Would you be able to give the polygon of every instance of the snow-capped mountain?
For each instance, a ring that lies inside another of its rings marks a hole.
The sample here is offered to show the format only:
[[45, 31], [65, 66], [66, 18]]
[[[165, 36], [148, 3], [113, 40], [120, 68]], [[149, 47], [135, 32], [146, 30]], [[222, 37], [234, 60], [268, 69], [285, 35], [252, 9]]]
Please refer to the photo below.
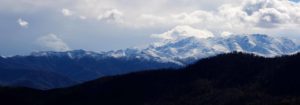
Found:
[[142, 49], [133, 48], [131, 49], [119, 50], [115, 51], [103, 52], [101, 54], [106, 57], [122, 58], [131, 59], [138, 59], [158, 62], [162, 62], [167, 63], [165, 62], [174, 63], [180, 65], [185, 65], [200, 59], [219, 54], [224, 53], [228, 53], [236, 51], [240, 52], [249, 53], [253, 53], [261, 56], [270, 57], [281, 55], [290, 54], [294, 53], [299, 51], [299, 46], [293, 41], [289, 39], [285, 38], [272, 37], [267, 35], [255, 34], [251, 35], [235, 35], [214, 37], [198, 38], [193, 36], [182, 38], [178, 40], [165, 40], [162, 42], [158, 42], [151, 44], [147, 47]]
[[199, 38], [192, 36], [180, 39], [181, 40], [165, 40], [161, 42], [156, 42], [151, 44], [145, 48], [129, 48], [124, 50], [120, 50], [104, 52], [97, 52], [81, 50], [77, 50], [62, 52], [54, 52], [50, 51], [36, 52], [31, 53], [30, 56], [40, 57], [43, 56], [53, 56], [62, 57], [66, 56], [75, 59], [79, 59], [83, 57], [91, 57], [97, 59], [107, 58], [109, 57], [118, 58], [135, 59], [152, 60], [164, 62], [171, 62], [178, 63], [177, 59], [184, 59], [193, 58], [197, 59], [206, 57], [222, 53], [227, 53], [235, 51], [248, 53], [252, 53], [268, 57], [293, 53], [298, 51], [300, 46], [290, 39], [277, 37], [272, 37], [267, 35], [259, 34], [254, 34], [250, 35], [236, 35], [212, 37]]
[[[105, 76], [122, 74], [144, 70], [175, 67], [181, 67], [194, 62], [200, 59], [223, 53], [227, 53], [236, 51], [248, 53], [252, 53], [268, 57], [287, 54], [291, 54], [299, 51], [299, 45], [289, 39], [285, 38], [272, 37], [267, 35], [254, 34], [252, 35], [240, 35], [218, 36], [214, 36], [196, 37], [189, 34], [202, 33], [197, 31], [192, 33], [188, 33], [187, 31], [178, 30], [168, 31], [167, 35], [175, 33], [179, 34], [182, 32], [187, 35], [179, 36], [174, 39], [167, 39], [151, 44], [147, 47], [143, 48], [130, 48], [122, 50], [103, 52], [96, 52], [81, 50], [77, 50], [62, 52], [42, 51], [44, 52], [35, 52], [27, 56], [0, 57], [0, 71], [5, 69], [5, 75], [14, 75], [15, 79], [9, 79], [0, 77], [0, 83], [11, 84], [14, 86], [23, 86], [42, 89], [50, 89], [52, 88], [68, 86]], [[62, 80], [66, 77], [68, 81], [62, 84], [64, 82], [56, 82], [54, 78], [61, 78], [58, 80]], [[50, 73], [52, 77], [42, 76], [38, 76], [42, 74], [46, 75]], [[24, 71], [34, 71], [35, 73], [28, 73]], [[41, 81], [34, 81], [38, 77]], [[17, 75], [30, 75], [28, 76], [19, 76]], [[9, 81], [15, 81], [12, 83]], [[20, 84], [14, 84], [16, 83], [22, 83]]]
[[261, 34], [241, 35], [215, 36], [210, 35], [202, 37], [195, 37], [182, 30], [183, 27], [178, 27], [173, 30], [166, 33], [173, 34], [181, 34], [179, 33], [187, 34], [183, 37], [176, 37], [176, 39], [169, 39], [158, 42], [152, 43], [148, 47], [144, 48], [129, 48], [122, 50], [111, 51], [105, 52], [96, 52], [81, 50], [76, 50], [64, 52], [33, 52], [30, 56], [40, 57], [44, 56], [67, 57], [71, 59], [79, 59], [87, 57], [92, 58], [96, 60], [100, 60], [112, 58], [114, 59], [133, 60], [139, 60], [148, 62], [167, 63], [176, 64], [174, 65], [183, 66], [189, 64], [200, 59], [224, 53], [228, 53], [237, 51], [238, 52], [251, 53], [267, 57], [272, 57], [281, 55], [292, 54], [300, 50], [298, 44], [291, 40], [286, 38], [276, 37]]
[[154, 55], [167, 58], [185, 64], [191, 60], [196, 60], [207, 57], [216, 55], [222, 53], [227, 53], [236, 51], [240, 52], [251, 53], [257, 54], [263, 56], [270, 57], [287, 54], [291, 54], [299, 51], [299, 47], [296, 43], [289, 39], [285, 38], [278, 38], [265, 35], [257, 34], [251, 35], [232, 35], [224, 37], [220, 36], [219, 37], [199, 38], [193, 37], [189, 37], [182, 39], [173, 41], [173, 40], [169, 41], [161, 42], [151, 45], [147, 48], [142, 50], [145, 52], [150, 52]]
[[40, 52], [32, 53], [31, 56], [63, 56], [68, 57], [74, 59], [79, 59], [83, 57], [87, 57], [92, 58], [99, 60], [108, 58], [123, 59], [138, 59], [144, 61], [150, 61], [162, 63], [171, 63], [182, 66], [193, 62], [200, 59], [219, 54], [223, 53], [227, 53], [236, 51], [241, 52], [258, 54], [259, 55], [269, 57], [286, 54], [290, 54], [296, 52], [300, 49], [299, 45], [290, 39], [270, 36], [261, 34], [235, 35], [228, 33], [225, 35], [221, 35], [217, 36], [207, 30], [202, 30], [194, 28], [189, 26], [184, 25], [182, 26], [177, 26], [174, 28], [161, 34], [155, 34], [152, 36], [157, 38], [162, 39], [151, 44], [147, 47], [143, 48], [129, 48], [122, 50], [103, 52], [94, 52], [90, 51], [78, 50], [63, 52]]

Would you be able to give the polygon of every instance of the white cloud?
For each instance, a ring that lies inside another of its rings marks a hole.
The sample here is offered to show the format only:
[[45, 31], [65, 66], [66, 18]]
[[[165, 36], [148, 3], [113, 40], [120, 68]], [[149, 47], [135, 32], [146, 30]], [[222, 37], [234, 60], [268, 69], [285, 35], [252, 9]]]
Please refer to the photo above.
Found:
[[19, 25], [24, 28], [28, 28], [29, 23], [21, 18], [19, 18], [18, 21]]
[[207, 30], [204, 30], [196, 29], [192, 27], [185, 25], [183, 26], [177, 26], [174, 28], [166, 32], [165, 33], [152, 35], [153, 37], [158, 38], [164, 40], [178, 40], [189, 37], [201, 38], [205, 38], [214, 37], [213, 33]]
[[60, 51], [66, 51], [70, 50], [70, 47], [60, 38], [56, 35], [54, 34], [48, 34], [50, 35], [46, 35], [38, 38], [37, 40], [38, 44], [42, 46], [43, 47], [44, 47], [49, 50]]
[[64, 8], [63, 7], [62, 12], [64, 16], [72, 16], [73, 15], [73, 11], [72, 11], [68, 9]]
[[123, 13], [117, 9], [111, 9], [107, 10], [103, 13], [97, 16], [99, 17], [96, 19], [105, 21], [110, 22], [118, 22], [118, 23], [122, 22], [122, 19]]

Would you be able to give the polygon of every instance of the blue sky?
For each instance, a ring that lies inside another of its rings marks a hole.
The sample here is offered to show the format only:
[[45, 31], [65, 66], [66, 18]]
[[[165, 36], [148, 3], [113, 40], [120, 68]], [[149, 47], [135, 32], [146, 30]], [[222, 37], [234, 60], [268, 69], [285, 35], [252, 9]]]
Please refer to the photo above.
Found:
[[129, 1], [125, 0], [0, 0], [0, 55], [8, 56], [18, 54], [28, 54], [33, 51], [43, 51], [47, 50], [62, 51], [77, 49], [84, 49], [94, 51], [104, 51], [128, 48], [129, 47], [142, 47], [158, 39], [152, 38], [153, 34], [160, 34], [168, 31], [177, 26], [189, 26], [201, 30], [207, 30], [217, 36], [225, 32], [236, 34], [245, 34], [260, 33], [283, 37], [290, 37], [298, 41], [300, 32], [298, 27], [300, 23], [300, 4], [286, 0], [190, 0], [153, 0], [149, 1], [137, 0], [133, 0]]
[[299, 2], [300, 0], [292, 0], [290, 1]]

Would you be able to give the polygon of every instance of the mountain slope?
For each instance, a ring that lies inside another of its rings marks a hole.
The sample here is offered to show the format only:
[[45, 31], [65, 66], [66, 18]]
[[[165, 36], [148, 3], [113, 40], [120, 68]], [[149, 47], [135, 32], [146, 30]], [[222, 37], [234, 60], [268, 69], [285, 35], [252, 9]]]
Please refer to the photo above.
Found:
[[34, 70], [16, 69], [7, 69], [1, 68], [0, 73], [0, 83], [2, 86], [19, 87], [30, 87], [45, 90], [55, 88], [59, 88], [67, 86], [69, 86], [77, 84], [79, 84], [67, 77], [57, 74], [53, 72], [48, 71]]
[[[104, 76], [115, 75], [127, 73], [130, 71], [132, 72], [142, 70], [147, 68], [150, 69], [154, 69], [166, 67], [177, 67], [177, 64], [168, 63], [164, 63], [147, 60], [133, 59], [117, 58], [111, 57], [107, 57], [104, 55], [96, 53], [90, 54], [91, 53], [86, 51], [80, 50], [74, 50], [76, 51], [64, 52], [43, 52], [35, 53], [29, 56], [17, 56], [9, 58], [5, 58], [0, 60], [0, 71], [5, 73], [5, 75], [12, 77], [17, 74], [22, 74], [21, 76], [25, 79], [30, 81], [31, 80], [34, 82], [37, 78], [30, 77], [30, 74], [37, 72], [42, 74], [39, 75], [51, 75], [53, 78], [47, 78], [47, 76], [41, 76], [39, 77], [45, 81], [39, 81], [45, 83], [35, 83], [41, 86], [32, 85], [28, 85], [13, 83], [19, 79], [15, 78], [10, 80], [0, 79], [3, 83], [10, 84], [15, 84], [15, 86], [22, 86], [40, 89], [45, 89], [39, 87], [47, 87], [46, 89], [49, 89], [61, 87], [59, 83], [64, 83], [62, 82], [55, 82], [56, 78], [64, 77], [69, 79], [60, 79], [67, 84], [62, 84], [64, 87], [73, 85], [75, 83], [68, 83], [66, 82], [70, 80], [76, 83], [80, 83], [98, 78]], [[49, 84], [54, 86], [59, 85], [56, 87], [49, 86], [45, 84]], [[25, 69], [29, 71], [27, 72], [21, 71]], [[50, 74], [52, 73], [56, 74], [56, 76]], [[10, 72], [7, 70], [13, 71], [15, 72]], [[129, 71], [122, 71], [127, 70]]]
[[[147, 71], [119, 76], [107, 77], [72, 87], [63, 89], [59, 89], [48, 91], [40, 91], [28, 89], [18, 89], [0, 88], [0, 98], [5, 102], [12, 103], [16, 105], [21, 104], [49, 105], [58, 104], [65, 104], [80, 105], [84, 104], [89, 105], [114, 105], [118, 104], [127, 105], [197, 105], [268, 105], [296, 105], [300, 104], [300, 84], [298, 81], [300, 72], [298, 69], [300, 54], [293, 55], [274, 58], [265, 58], [247, 54], [236, 53], [232, 54], [224, 54], [214, 57], [201, 60], [194, 64], [178, 70], [169, 70]], [[8, 100], [16, 100], [12, 102]]]

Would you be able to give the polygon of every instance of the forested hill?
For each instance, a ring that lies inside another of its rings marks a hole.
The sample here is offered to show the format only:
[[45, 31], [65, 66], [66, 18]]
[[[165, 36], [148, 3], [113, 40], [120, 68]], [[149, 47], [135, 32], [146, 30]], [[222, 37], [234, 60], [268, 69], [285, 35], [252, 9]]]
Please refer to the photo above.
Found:
[[79, 85], [73, 87], [46, 91], [23, 88], [0, 88], [0, 103], [12, 105], [299, 105], [300, 103], [300, 54], [273, 58], [265, 58], [249, 54], [235, 53], [231, 54], [224, 54], [201, 60], [194, 64], [178, 70], [168, 70], [146, 71], [117, 76], [107, 77], [102, 78]]

